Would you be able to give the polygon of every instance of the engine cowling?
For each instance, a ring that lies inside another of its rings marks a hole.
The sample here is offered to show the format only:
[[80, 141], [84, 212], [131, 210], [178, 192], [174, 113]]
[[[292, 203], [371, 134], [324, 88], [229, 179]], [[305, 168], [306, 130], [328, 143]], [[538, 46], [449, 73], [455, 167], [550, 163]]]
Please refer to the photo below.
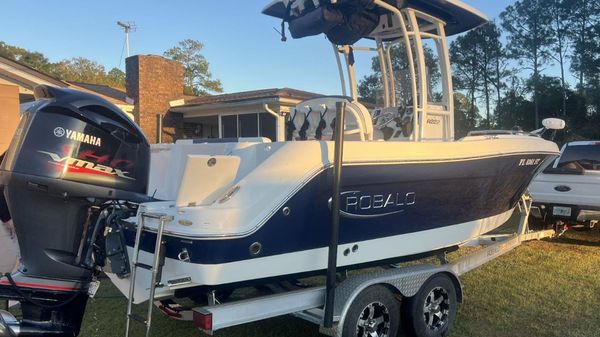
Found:
[[85, 224], [89, 219], [89, 207], [112, 199], [135, 201], [145, 201], [147, 193], [150, 152], [150, 146], [139, 127], [117, 107], [98, 96], [68, 89], [40, 86], [35, 89], [36, 98], [40, 99], [24, 113], [2, 164], [0, 171], [8, 206], [15, 225], [22, 257], [22, 272], [29, 277], [52, 278], [83, 281], [90, 277], [90, 271], [79, 265]]

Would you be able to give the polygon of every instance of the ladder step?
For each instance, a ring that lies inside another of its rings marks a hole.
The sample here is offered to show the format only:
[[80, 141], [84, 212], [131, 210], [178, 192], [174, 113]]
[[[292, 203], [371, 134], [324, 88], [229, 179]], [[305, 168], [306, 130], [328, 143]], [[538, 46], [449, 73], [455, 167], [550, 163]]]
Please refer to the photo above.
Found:
[[147, 264], [137, 262], [139, 263], [137, 263], [134, 264], [136, 268], [137, 267], [148, 270], [152, 271], [153, 269], [153, 267], [152, 266]]
[[145, 324], [147, 324], [147, 320], [143, 317], [141, 315], [135, 314], [130, 314], [129, 317], [131, 319], [138, 322]]
[[165, 214], [159, 213], [145, 213], [145, 212], [140, 215], [144, 218], [157, 219], [159, 220], [164, 219], [169, 221], [173, 219], [173, 217]]

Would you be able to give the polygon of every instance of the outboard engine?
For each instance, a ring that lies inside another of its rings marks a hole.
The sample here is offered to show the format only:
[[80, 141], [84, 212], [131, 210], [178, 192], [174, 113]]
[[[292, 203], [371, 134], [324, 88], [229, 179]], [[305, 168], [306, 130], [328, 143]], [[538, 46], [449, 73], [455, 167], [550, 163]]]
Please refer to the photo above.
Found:
[[135, 214], [133, 210], [117, 206], [127, 202], [141, 202], [150, 199], [146, 196], [149, 172], [150, 146], [139, 127], [116, 106], [94, 95], [68, 89], [40, 86], [35, 88], [36, 103], [24, 113], [0, 169], [0, 177], [7, 203], [15, 226], [21, 253], [21, 264], [18, 272], [0, 278], [0, 299], [21, 301], [23, 317], [21, 321], [12, 320], [7, 312], [0, 312], [0, 336], [78, 336], [88, 295], [88, 289], [106, 255], [99, 238], [106, 236], [112, 221], [109, 216], [123, 218]]

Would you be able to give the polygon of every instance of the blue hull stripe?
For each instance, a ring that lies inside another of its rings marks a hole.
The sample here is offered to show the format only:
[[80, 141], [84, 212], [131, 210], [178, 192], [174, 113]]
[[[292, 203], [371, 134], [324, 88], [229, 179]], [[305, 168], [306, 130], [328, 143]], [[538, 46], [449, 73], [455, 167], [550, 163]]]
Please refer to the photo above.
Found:
[[[342, 218], [340, 226], [340, 244], [344, 244], [433, 229], [463, 223], [496, 215], [513, 208], [544, 161], [554, 158], [554, 156], [539, 154], [528, 154], [458, 162], [349, 166], [344, 167], [342, 181], [342, 209], [352, 216]], [[166, 236], [167, 257], [175, 259], [184, 247], [189, 251], [192, 264], [217, 264], [252, 259], [248, 248], [255, 242], [260, 242], [263, 250], [258, 257], [270, 256], [319, 248], [328, 246], [330, 217], [328, 202], [331, 195], [332, 173], [331, 168], [316, 176], [285, 204], [292, 212], [286, 217], [280, 209], [258, 230], [248, 237], [216, 240], [195, 240]], [[155, 233], [144, 233], [141, 248], [149, 252], [154, 251]], [[129, 230], [126, 234], [128, 245], [133, 246], [134, 232]], [[523, 165], [523, 159], [532, 159], [535, 165]]]

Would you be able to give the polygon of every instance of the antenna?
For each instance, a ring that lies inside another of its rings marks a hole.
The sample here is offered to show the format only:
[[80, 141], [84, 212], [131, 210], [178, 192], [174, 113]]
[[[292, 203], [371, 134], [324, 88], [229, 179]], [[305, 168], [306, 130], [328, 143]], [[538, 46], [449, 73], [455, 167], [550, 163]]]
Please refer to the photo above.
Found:
[[127, 56], [128, 57], [130, 56], [130, 52], [129, 35], [130, 32], [135, 32], [137, 27], [136, 26], [134, 22], [131, 22], [117, 21], [117, 25], [121, 27], [124, 30], [126, 39], [125, 44], [126, 44]]

